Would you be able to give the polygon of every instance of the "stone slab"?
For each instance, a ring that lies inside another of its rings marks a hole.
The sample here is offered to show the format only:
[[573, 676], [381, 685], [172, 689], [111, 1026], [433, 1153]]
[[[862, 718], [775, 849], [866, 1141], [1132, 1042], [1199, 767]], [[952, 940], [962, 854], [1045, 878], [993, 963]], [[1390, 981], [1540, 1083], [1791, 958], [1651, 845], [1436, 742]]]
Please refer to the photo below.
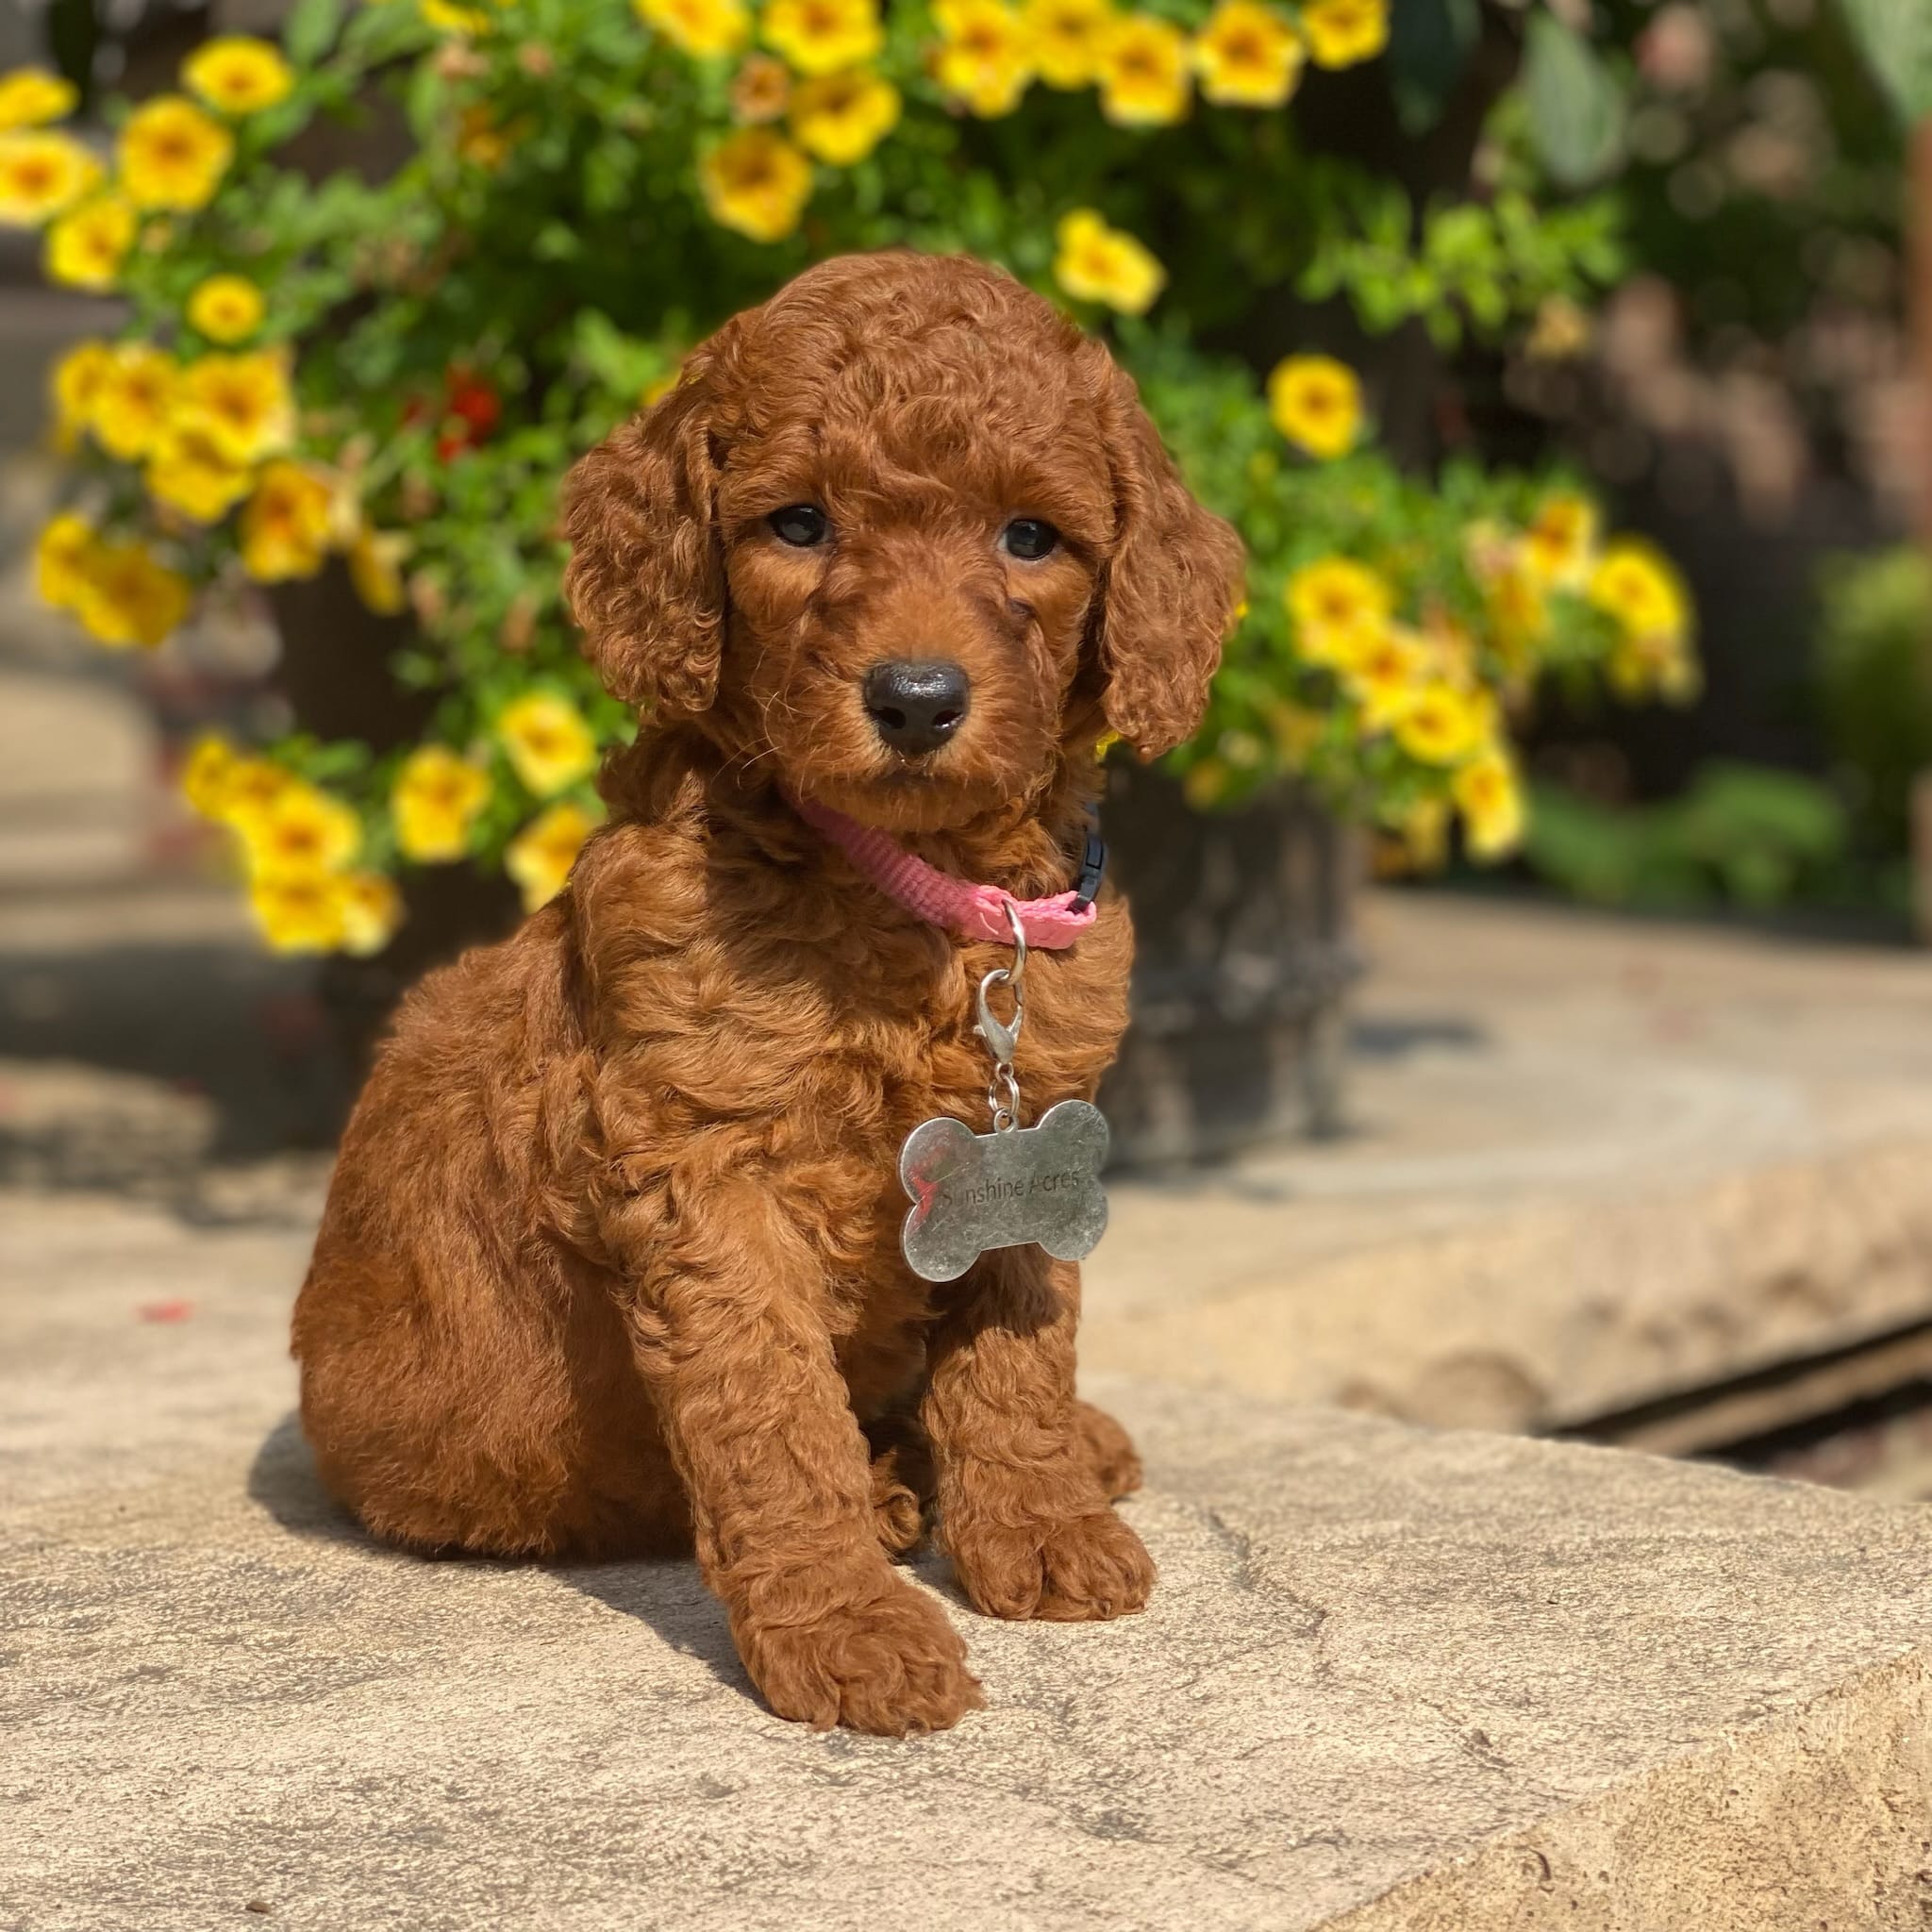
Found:
[[772, 1719], [750, 1694], [716, 1609], [686, 1564], [558, 1569], [415, 1561], [370, 1548], [322, 1503], [291, 1424], [283, 1319], [306, 1244], [299, 1230], [192, 1231], [158, 1212], [0, 1195], [0, 1928], [7, 1932], [197, 1932], [231, 1923], [325, 1928], [924, 1928], [1003, 1932], [1331, 1926], [1364, 1932], [1922, 1927], [1932, 1905], [1931, 1518], [1833, 1493], [1601, 1450], [1453, 1433], [1123, 1382], [1095, 1386], [1141, 1433], [1153, 1481], [1127, 1508], [1161, 1563], [1161, 1588], [1142, 1617], [1095, 1627], [1000, 1625], [969, 1614], [934, 1561], [918, 1572], [968, 1632], [990, 1707], [949, 1734], [908, 1743], [808, 1733]]
[[1089, 1265], [1082, 1358], [1097, 1367], [1282, 1399], [1334, 1403], [1427, 1424], [1527, 1429], [1564, 1426], [1875, 1337], [1932, 1317], [1932, 958], [1913, 952], [1629, 920], [1515, 902], [1387, 891], [1368, 895], [1362, 924], [1372, 961], [1356, 1013], [1347, 1134], [1333, 1141], [1259, 1152], [1219, 1171], [1119, 1181], [1109, 1237]]

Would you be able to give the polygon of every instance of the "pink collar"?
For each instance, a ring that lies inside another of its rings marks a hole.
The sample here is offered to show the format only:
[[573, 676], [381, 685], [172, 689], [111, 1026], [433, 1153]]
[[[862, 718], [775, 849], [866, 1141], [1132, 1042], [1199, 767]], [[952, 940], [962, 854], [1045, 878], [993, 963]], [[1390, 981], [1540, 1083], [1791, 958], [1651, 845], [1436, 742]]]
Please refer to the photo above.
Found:
[[1091, 900], [1074, 909], [1079, 894], [1074, 890], [1048, 897], [1021, 901], [996, 886], [958, 880], [900, 848], [885, 831], [865, 826], [834, 809], [807, 800], [794, 804], [799, 815], [840, 849], [873, 884], [902, 906], [932, 924], [969, 939], [1012, 943], [1005, 908], [1010, 903], [1018, 916], [1028, 947], [1066, 949], [1093, 924], [1097, 911]]

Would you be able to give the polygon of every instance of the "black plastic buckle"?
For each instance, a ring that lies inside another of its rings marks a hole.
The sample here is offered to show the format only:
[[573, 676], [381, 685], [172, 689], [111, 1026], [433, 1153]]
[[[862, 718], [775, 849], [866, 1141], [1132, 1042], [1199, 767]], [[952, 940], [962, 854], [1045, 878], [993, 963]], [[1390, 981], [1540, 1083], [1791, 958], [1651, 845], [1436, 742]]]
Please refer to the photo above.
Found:
[[1097, 817], [1089, 821], [1074, 897], [1069, 909], [1076, 914], [1083, 912], [1093, 903], [1103, 884], [1107, 858], [1107, 845], [1100, 833]]

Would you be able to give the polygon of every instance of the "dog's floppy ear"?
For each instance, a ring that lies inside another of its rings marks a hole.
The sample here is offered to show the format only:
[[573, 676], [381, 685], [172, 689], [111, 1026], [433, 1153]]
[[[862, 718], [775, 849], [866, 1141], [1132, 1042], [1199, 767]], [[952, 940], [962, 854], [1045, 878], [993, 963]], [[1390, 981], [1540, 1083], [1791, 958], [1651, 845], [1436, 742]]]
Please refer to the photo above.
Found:
[[702, 350], [693, 355], [677, 387], [580, 459], [564, 485], [564, 528], [573, 550], [563, 581], [567, 602], [584, 634], [583, 646], [611, 694], [627, 703], [653, 706], [659, 713], [696, 713], [708, 708], [715, 694], [724, 617], [724, 577], [714, 508], [714, 462], [708, 436], [710, 395], [707, 375], [712, 358]]
[[1133, 381], [1107, 358], [1099, 413], [1109, 455], [1117, 518], [1116, 543], [1104, 568], [1096, 608], [1098, 662], [1105, 680], [1102, 701], [1108, 724], [1147, 759], [1172, 748], [1195, 731], [1205, 711], [1208, 691], [1242, 587], [1245, 558], [1241, 540], [1230, 525], [1203, 508], [1189, 492], [1141, 404]]

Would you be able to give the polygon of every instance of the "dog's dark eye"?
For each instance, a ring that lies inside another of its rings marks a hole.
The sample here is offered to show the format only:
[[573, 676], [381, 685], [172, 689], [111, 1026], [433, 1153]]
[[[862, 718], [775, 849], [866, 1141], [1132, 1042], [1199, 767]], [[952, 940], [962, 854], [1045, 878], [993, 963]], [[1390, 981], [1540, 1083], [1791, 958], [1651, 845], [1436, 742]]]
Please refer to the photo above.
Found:
[[824, 540], [828, 531], [828, 521], [823, 510], [811, 504], [797, 504], [779, 508], [769, 516], [768, 521], [774, 533], [786, 543], [798, 547], [813, 547]]
[[1058, 533], [1050, 524], [1035, 519], [1021, 518], [1011, 521], [1002, 533], [1001, 543], [1010, 556], [1024, 560], [1036, 560], [1049, 555], [1059, 542]]

